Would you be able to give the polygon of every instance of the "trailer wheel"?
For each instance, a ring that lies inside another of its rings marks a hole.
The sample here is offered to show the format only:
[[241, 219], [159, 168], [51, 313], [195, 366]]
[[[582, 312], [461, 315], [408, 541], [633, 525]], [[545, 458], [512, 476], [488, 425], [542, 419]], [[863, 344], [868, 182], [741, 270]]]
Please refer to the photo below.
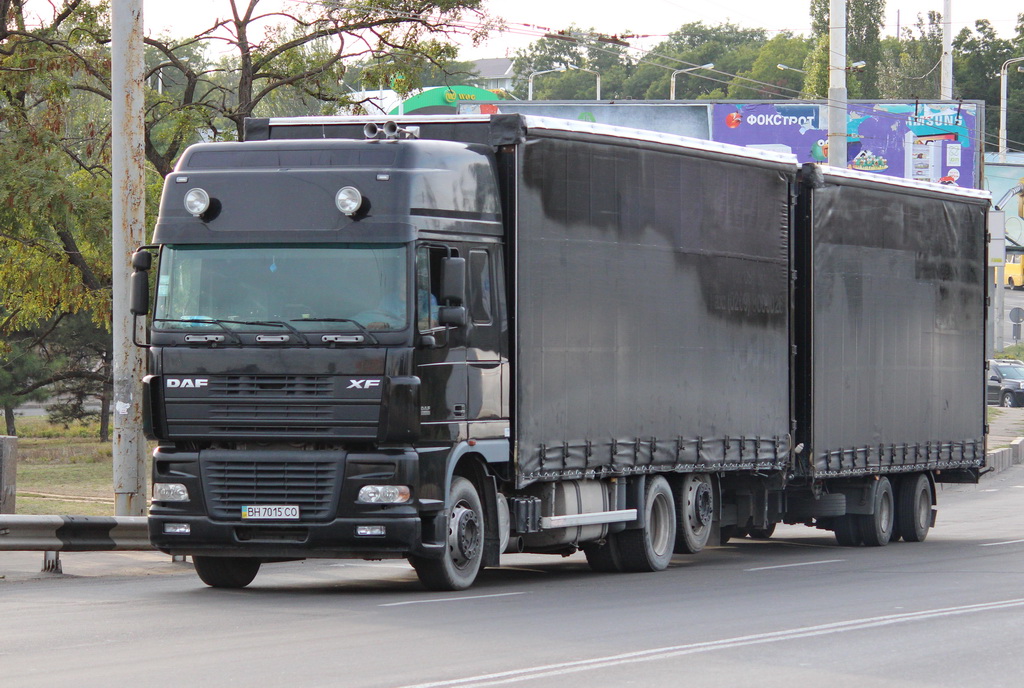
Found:
[[862, 541], [862, 536], [860, 530], [860, 522], [856, 515], [849, 514], [833, 518], [833, 531], [838, 544], [845, 547], [851, 547], [858, 546]]
[[676, 516], [672, 491], [664, 476], [656, 475], [647, 478], [644, 494], [644, 527], [622, 531], [615, 536], [615, 543], [623, 571], [648, 572], [659, 571], [667, 568], [673, 553], [676, 536]]
[[714, 516], [714, 493], [710, 477], [706, 474], [687, 474], [682, 481], [676, 494], [676, 511], [678, 518], [678, 526], [675, 541], [675, 552], [692, 554], [700, 552], [707, 545], [711, 533]]
[[925, 540], [931, 525], [932, 489], [928, 478], [924, 473], [905, 477], [899, 485], [897, 501], [896, 516], [897, 528], [905, 541], [910, 542], [921, 542]]
[[892, 486], [887, 477], [881, 477], [876, 486], [874, 496], [873, 513], [859, 516], [861, 532], [865, 546], [884, 546], [889, 543], [892, 533], [894, 520], [895, 504]]
[[603, 573], [612, 573], [624, 571], [618, 549], [617, 534], [610, 534], [603, 543], [591, 542], [583, 544], [582, 548], [586, 556], [588, 564], [593, 571]]
[[774, 533], [776, 526], [774, 522], [763, 528], [750, 528], [750, 537], [753, 539], [765, 540], [770, 538]]
[[485, 527], [482, 503], [475, 487], [468, 479], [454, 476], [450, 490], [450, 507], [445, 554], [439, 559], [415, 557], [408, 558], [423, 585], [431, 590], [450, 591], [466, 589], [474, 583], [482, 563]]
[[196, 573], [205, 584], [217, 588], [242, 588], [250, 584], [259, 571], [261, 563], [259, 559], [252, 558], [236, 557], [193, 556], [193, 562]]

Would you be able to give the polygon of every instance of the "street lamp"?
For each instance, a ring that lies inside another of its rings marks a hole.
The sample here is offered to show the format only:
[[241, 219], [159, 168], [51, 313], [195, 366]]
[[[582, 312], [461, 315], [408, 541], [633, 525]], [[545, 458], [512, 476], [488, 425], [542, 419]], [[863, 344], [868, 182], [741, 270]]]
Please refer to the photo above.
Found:
[[556, 68], [534, 72], [529, 75], [528, 80], [528, 101], [533, 101], [533, 83], [534, 77], [543, 74], [557, 72], [563, 72], [567, 69], [564, 65]]
[[673, 71], [670, 77], [670, 100], [674, 100], [676, 91], [676, 77], [678, 74], [691, 72], [696, 70], [707, 69], [714, 69], [714, 63], [708, 63], [703, 65], [691, 67]]
[[551, 69], [534, 72], [529, 75], [528, 80], [528, 101], [533, 101], [533, 80], [535, 76], [555, 72], [565, 72], [568, 68], [591, 73], [596, 76], [596, 100], [600, 100], [601, 96], [601, 79], [600, 74], [596, 71], [570, 64]]
[[601, 79], [600, 75], [597, 71], [589, 69], [570, 64], [565, 65], [569, 68], [594, 74], [596, 77], [596, 96], [595, 100], [601, 100]]
[[798, 72], [804, 74], [808, 73], [804, 70], [796, 68], [780, 63], [777, 64], [777, 69], [785, 71], [786, 70]]
[[[998, 145], [999, 147], [999, 159], [1001, 163], [1006, 163], [1007, 145], [1006, 139], [1007, 135], [1007, 85], [1008, 67], [1012, 64], [1024, 61], [1024, 57], [1012, 58], [1004, 62], [1000, 71], [1000, 114], [999, 137]], [[1020, 66], [1017, 71], [1021, 71]]]

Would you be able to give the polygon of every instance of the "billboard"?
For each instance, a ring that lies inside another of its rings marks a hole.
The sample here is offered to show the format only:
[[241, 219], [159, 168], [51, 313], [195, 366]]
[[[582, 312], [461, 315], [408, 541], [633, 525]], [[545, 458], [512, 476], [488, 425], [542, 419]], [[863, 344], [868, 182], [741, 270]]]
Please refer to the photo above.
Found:
[[[847, 166], [852, 169], [898, 177], [975, 188], [979, 187], [983, 122], [983, 104], [979, 102], [875, 102], [851, 101], [848, 105]], [[775, 100], [754, 102], [717, 102], [713, 106], [711, 139], [719, 142], [795, 154], [801, 162], [826, 162], [828, 157], [827, 104], [813, 101], [780, 102]]]

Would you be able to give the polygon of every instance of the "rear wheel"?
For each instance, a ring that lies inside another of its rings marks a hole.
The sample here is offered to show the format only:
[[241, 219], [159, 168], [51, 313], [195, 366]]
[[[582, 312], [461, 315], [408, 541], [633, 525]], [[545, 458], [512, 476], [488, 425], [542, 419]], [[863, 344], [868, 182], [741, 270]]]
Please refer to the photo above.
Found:
[[932, 491], [930, 482], [924, 473], [905, 477], [899, 487], [897, 499], [896, 518], [899, 531], [905, 541], [910, 542], [920, 542], [925, 540], [931, 525]]
[[593, 571], [604, 573], [622, 572], [624, 570], [618, 551], [617, 534], [610, 534], [603, 543], [592, 542], [584, 544], [582, 548], [586, 556], [588, 564]]
[[849, 514], [843, 516], [835, 517], [833, 524], [833, 531], [838, 544], [845, 547], [854, 547], [859, 545], [862, 541], [858, 516]]
[[684, 478], [675, 497], [675, 504], [678, 521], [674, 552], [679, 553], [698, 553], [706, 546], [710, 537], [714, 515], [714, 494], [710, 476], [706, 474], [688, 474]]
[[888, 544], [892, 534], [895, 510], [894, 506], [895, 502], [892, 486], [888, 478], [883, 477], [878, 480], [874, 494], [873, 513], [859, 516], [861, 533], [865, 545], [870, 546], [884, 546]]
[[623, 570], [635, 572], [651, 572], [666, 569], [672, 557], [676, 535], [676, 517], [672, 492], [667, 480], [661, 475], [647, 477], [644, 497], [644, 528], [621, 531], [616, 537], [616, 545]]
[[482, 503], [475, 487], [468, 479], [454, 476], [450, 489], [448, 527], [445, 552], [440, 559], [413, 557], [409, 559], [422, 583], [429, 589], [441, 591], [464, 590], [473, 584], [481, 566], [485, 531]]
[[257, 574], [261, 564], [260, 560], [253, 558], [235, 557], [193, 556], [195, 571], [204, 583], [214, 588], [242, 588], [250, 584]]

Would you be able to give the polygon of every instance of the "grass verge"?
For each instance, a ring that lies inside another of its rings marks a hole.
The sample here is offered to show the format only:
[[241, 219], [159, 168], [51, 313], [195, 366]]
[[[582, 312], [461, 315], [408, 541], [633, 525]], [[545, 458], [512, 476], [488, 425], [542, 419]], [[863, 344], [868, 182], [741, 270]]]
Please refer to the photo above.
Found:
[[112, 444], [98, 439], [99, 433], [98, 422], [80, 423], [67, 427], [49, 423], [45, 417], [19, 417], [17, 421], [18, 443], [18, 462], [16, 474], [16, 513], [27, 515], [67, 515], [112, 516], [114, 512]]

